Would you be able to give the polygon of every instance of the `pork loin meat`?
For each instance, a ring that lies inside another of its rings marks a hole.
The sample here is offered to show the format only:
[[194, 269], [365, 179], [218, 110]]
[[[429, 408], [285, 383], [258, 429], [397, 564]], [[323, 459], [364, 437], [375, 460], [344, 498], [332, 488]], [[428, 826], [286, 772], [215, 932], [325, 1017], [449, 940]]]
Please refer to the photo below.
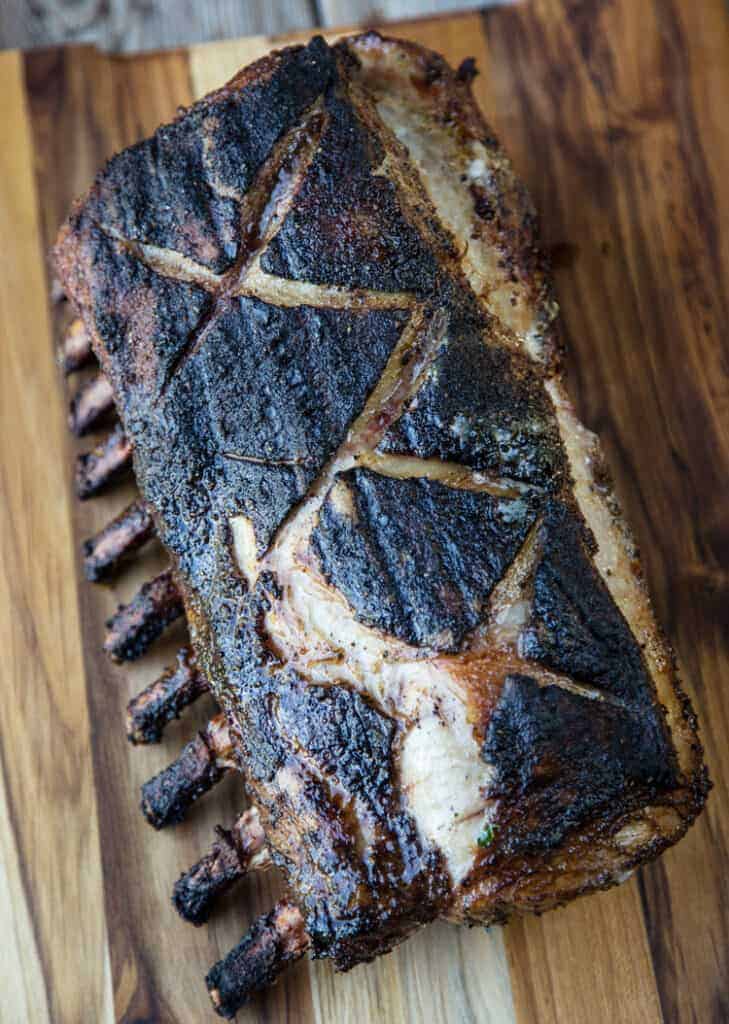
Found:
[[329, 46], [321, 39], [272, 54], [108, 164], [61, 232], [55, 254], [60, 276], [91, 336], [133, 450], [137, 480], [172, 562], [189, 621], [195, 655], [227, 717], [235, 753], [276, 865], [285, 873], [291, 897], [272, 914], [282, 920], [299, 908], [312, 952], [345, 968], [387, 950], [419, 925], [437, 917], [488, 924], [522, 911], [539, 911], [615, 882], [681, 836], [701, 808], [708, 786], [691, 708], [679, 688], [673, 656], [656, 626], [628, 531], [617, 508], [596, 438], [576, 421], [560, 375], [553, 298], [529, 199], [472, 100], [470, 63], [456, 72], [423, 48], [369, 33]]

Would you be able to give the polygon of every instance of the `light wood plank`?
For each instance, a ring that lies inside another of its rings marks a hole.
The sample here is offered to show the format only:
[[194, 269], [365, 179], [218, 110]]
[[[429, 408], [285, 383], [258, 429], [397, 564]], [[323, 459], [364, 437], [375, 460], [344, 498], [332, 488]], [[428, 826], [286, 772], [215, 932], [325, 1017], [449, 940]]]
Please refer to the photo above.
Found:
[[23, 882], [23, 867], [13, 832], [9, 825], [11, 821], [4, 778], [0, 772], [0, 820], [5, 824], [0, 830], [0, 929], [4, 939], [3, 954], [0, 958], [0, 990], [3, 994], [3, 1001], [0, 1007], [0, 1021], [19, 1022], [34, 1020], [41, 1024], [50, 1024], [50, 1012], [42, 966], [33, 928], [32, 911]]
[[3, 514], [0, 523], [0, 644], [5, 654], [0, 722], [2, 737], [3, 812], [0, 817], [6, 894], [4, 941], [14, 947], [20, 973], [4, 964], [12, 975], [1, 997], [4, 1021], [107, 1021], [113, 1018], [106, 960], [107, 938], [103, 908], [99, 837], [80, 635], [66, 469], [58, 455], [65, 430], [57, 382], [52, 362], [41, 243], [33, 181], [33, 162], [20, 58], [13, 53], [0, 55], [0, 113], [9, 141], [0, 151], [0, 235], [5, 241], [0, 255], [0, 434], [3, 440], [2, 486]]
[[563, 909], [538, 918], [523, 919], [512, 923], [506, 928], [506, 942], [514, 986], [517, 1020], [525, 1022], [536, 1020], [566, 1024], [588, 1021], [618, 1024], [659, 1024], [663, 1019], [659, 996], [654, 977], [637, 884], [632, 882], [609, 892], [578, 901]]
[[441, 921], [422, 930], [380, 961], [360, 967], [345, 975], [337, 974], [328, 963], [311, 963], [310, 968], [319, 1024], [342, 1021], [351, 1024], [377, 1020], [393, 1024], [420, 1024], [425, 1020], [447, 1024], [512, 1024], [514, 1016], [508, 968], [500, 929], [463, 929]]

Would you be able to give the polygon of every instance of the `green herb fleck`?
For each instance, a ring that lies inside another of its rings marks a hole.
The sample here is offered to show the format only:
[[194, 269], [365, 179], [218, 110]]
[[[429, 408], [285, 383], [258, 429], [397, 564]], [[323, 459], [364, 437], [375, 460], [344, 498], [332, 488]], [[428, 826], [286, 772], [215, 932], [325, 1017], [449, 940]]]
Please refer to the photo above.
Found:
[[487, 824], [478, 835], [477, 840], [477, 845], [480, 847], [488, 847], [494, 840], [497, 830], [497, 826], [493, 824]]

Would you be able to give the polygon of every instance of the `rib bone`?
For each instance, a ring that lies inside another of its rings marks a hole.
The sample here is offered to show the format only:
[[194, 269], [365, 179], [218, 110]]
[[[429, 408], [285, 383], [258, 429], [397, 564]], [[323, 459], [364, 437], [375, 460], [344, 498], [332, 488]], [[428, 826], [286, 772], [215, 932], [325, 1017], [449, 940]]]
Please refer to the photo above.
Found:
[[84, 572], [87, 579], [94, 582], [109, 578], [116, 572], [122, 562], [142, 546], [154, 534], [154, 523], [148, 507], [144, 501], [137, 499], [98, 533], [83, 543]]
[[68, 420], [71, 431], [78, 436], [85, 434], [106, 414], [113, 408], [113, 393], [111, 385], [107, 377], [102, 372], [97, 375], [82, 385], [70, 403], [69, 416]]
[[132, 466], [132, 447], [119, 424], [113, 432], [99, 445], [90, 451], [79, 456], [76, 464], [75, 483], [77, 496], [83, 501], [95, 495]]
[[93, 352], [89, 336], [82, 321], [77, 317], [66, 328], [58, 353], [58, 362], [65, 376], [79, 370], [92, 362], [93, 358]]
[[167, 669], [163, 674], [129, 703], [127, 709], [127, 737], [133, 743], [159, 743], [166, 723], [179, 716], [181, 711], [209, 689], [207, 682], [198, 668], [191, 647], [183, 647], [178, 652], [176, 665]]
[[183, 750], [178, 759], [142, 786], [141, 808], [147, 821], [157, 829], [182, 821], [190, 806], [217, 783], [227, 771], [235, 767], [233, 748], [225, 715], [221, 713], [214, 718]]
[[120, 605], [116, 613], [106, 623], [107, 628], [104, 649], [114, 662], [132, 661], [141, 656], [161, 634], [166, 626], [184, 614], [184, 608], [181, 596], [172, 576], [171, 570], [166, 570], [152, 580], [144, 584], [127, 605]]
[[173, 902], [180, 915], [186, 920], [198, 926], [207, 921], [217, 900], [250, 871], [267, 869], [271, 862], [257, 808], [252, 807], [241, 815], [229, 831], [218, 826], [216, 830], [217, 837], [208, 853], [177, 880], [173, 892]]
[[216, 1012], [227, 1019], [232, 1018], [253, 993], [271, 985], [289, 964], [301, 958], [310, 946], [310, 938], [306, 932], [302, 915], [295, 905], [283, 900], [267, 915], [258, 919], [237, 946], [211, 969], [205, 980]]

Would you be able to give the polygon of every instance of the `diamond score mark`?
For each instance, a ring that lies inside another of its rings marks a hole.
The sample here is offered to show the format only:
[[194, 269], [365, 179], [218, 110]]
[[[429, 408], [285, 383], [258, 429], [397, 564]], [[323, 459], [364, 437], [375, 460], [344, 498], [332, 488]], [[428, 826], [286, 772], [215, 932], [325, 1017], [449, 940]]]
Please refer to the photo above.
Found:
[[245, 296], [281, 306], [309, 305], [332, 309], [393, 310], [413, 308], [416, 304], [415, 295], [405, 292], [382, 292], [366, 289], [351, 289], [295, 281], [266, 273], [260, 266], [261, 257], [283, 224], [317, 149], [327, 121], [319, 100], [309, 110], [303, 120], [278, 141], [259, 171], [256, 180], [241, 200], [241, 218], [240, 251], [234, 265], [223, 274], [216, 274], [203, 265], [177, 251], [130, 240], [111, 228], [99, 224], [100, 229], [115, 240], [156, 273], [166, 278], [197, 284], [213, 296], [214, 303], [191, 332], [188, 343], [170, 369], [160, 392], [160, 399], [184, 363], [199, 350], [214, 323], [224, 311], [231, 297]]
[[[304, 539], [335, 475], [357, 463], [394, 476], [440, 477], [452, 474], [453, 466], [436, 459], [395, 459], [378, 455], [374, 451], [391, 423], [395, 421], [408, 399], [415, 394], [447, 331], [449, 318], [445, 309], [432, 310], [412, 292], [390, 292], [319, 284], [280, 277], [261, 270], [261, 258], [285, 221], [316, 152], [328, 120], [320, 97], [309, 109], [301, 122], [280, 139], [261, 167], [252, 186], [241, 199], [241, 230], [239, 255], [231, 269], [220, 275], [181, 253], [125, 238], [112, 227], [98, 226], [154, 272], [169, 279], [193, 283], [207, 291], [215, 301], [190, 334], [188, 343], [171, 368], [160, 392], [160, 399], [185, 362], [200, 349], [212, 327], [232, 298], [245, 295], [273, 305], [290, 307], [302, 305], [340, 310], [411, 310], [411, 315], [364, 409], [352, 424], [343, 443], [280, 526], [260, 564], [270, 564], [276, 551], [291, 549]], [[552, 686], [595, 699], [621, 704], [619, 699], [518, 656], [513, 667], [531, 674], [540, 686]], [[451, 486], [488, 490], [497, 495], [524, 489], [513, 480], [476, 472], [464, 466], [460, 481]], [[508, 588], [522, 558], [533, 543], [541, 517], [533, 527], [501, 584]], [[261, 461], [241, 453], [224, 452], [222, 456], [243, 461]], [[270, 463], [271, 467], [293, 465], [297, 460], [277, 460]], [[480, 643], [494, 641], [489, 628]], [[528, 487], [535, 494], [543, 489]]]

